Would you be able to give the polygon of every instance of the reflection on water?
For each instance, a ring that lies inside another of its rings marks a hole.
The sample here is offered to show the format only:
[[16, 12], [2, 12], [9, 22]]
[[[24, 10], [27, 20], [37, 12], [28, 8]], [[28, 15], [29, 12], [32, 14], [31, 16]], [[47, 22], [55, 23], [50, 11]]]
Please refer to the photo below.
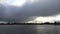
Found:
[[54, 26], [56, 25], [0, 25], [0, 34], [59, 34], [60, 32], [60, 26], [58, 25]]

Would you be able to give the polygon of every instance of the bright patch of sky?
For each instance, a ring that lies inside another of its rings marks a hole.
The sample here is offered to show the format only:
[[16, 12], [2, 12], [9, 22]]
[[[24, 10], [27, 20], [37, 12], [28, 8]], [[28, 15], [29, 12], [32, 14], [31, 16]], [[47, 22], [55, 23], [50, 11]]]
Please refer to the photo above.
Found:
[[4, 4], [5, 6], [5, 4], [8, 5], [18, 6], [22, 6], [26, 1], [27, 0], [1, 0], [0, 3]]
[[0, 4], [1, 3], [5, 5], [9, 5], [18, 6], [22, 6], [27, 2], [25, 1], [29, 1], [30, 4], [34, 4], [32, 3], [36, 2], [40, 0], [0, 0]]
[[42, 16], [38, 17], [31, 21], [28, 21], [28, 23], [42, 23], [47, 22], [54, 23], [54, 21], [59, 21], [60, 23], [60, 15], [55, 15], [57, 16], [50, 16], [44, 17]]

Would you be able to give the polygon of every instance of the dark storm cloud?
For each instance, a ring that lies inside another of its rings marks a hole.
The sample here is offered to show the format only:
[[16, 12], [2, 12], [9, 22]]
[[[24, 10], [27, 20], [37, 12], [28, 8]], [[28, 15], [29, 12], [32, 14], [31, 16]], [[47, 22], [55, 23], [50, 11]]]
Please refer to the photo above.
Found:
[[35, 3], [31, 5], [27, 4], [26, 3], [23, 7], [24, 14], [26, 11], [27, 15], [32, 15], [43, 16], [47, 16], [60, 13], [60, 3], [59, 5], [60, 2], [57, 0], [40, 0], [39, 2], [35, 2]]
[[[0, 20], [7, 21], [9, 21], [10, 19], [11, 22], [16, 21], [14, 22], [21, 21], [19, 22], [25, 21], [28, 17], [37, 16], [48, 16], [55, 15], [60, 13], [60, 0], [40, 0], [37, 2], [32, 3], [34, 4], [29, 4], [28, 0], [25, 4], [24, 4], [22, 8], [14, 6], [7, 6], [5, 10], [8, 11], [6, 14], [3, 13], [0, 15], [4, 14], [3, 16], [6, 18], [1, 18]], [[1, 8], [0, 13], [3, 7], [3, 11], [4, 10], [3, 6], [0, 5], [1, 6], [0, 10]], [[5, 15], [7, 16], [4, 16]], [[2, 16], [0, 16], [0, 17], [1, 17]]]

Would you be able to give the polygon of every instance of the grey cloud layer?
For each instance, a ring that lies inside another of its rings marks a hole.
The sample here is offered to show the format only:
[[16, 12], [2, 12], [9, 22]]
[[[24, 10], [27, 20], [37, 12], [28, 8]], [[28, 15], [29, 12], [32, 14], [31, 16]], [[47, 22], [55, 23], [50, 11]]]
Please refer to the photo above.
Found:
[[[49, 16], [53, 15], [60, 14], [60, 0], [41, 0], [32, 4], [27, 3], [28, 1], [22, 6], [22, 8], [14, 6], [8, 6], [5, 8], [2, 4], [2, 7], [0, 3], [0, 5], [1, 9], [0, 7], [0, 15], [1, 19], [0, 20], [3, 21], [9, 21], [10, 19], [11, 22], [16, 21], [16, 22], [19, 21], [21, 22], [26, 20], [28, 17], [37, 16]], [[7, 13], [4, 14], [4, 9]], [[1, 17], [1, 15], [2, 15], [2, 16]], [[3, 18], [2, 19], [2, 17], [3, 17]]]

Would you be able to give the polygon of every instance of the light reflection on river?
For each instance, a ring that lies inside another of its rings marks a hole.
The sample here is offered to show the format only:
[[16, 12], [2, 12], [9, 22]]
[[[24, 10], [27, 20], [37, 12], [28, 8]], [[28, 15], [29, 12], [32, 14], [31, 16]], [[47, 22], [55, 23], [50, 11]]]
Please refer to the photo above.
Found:
[[55, 25], [57, 26], [53, 25], [0, 25], [0, 34], [59, 34], [60, 32], [60, 25]]

